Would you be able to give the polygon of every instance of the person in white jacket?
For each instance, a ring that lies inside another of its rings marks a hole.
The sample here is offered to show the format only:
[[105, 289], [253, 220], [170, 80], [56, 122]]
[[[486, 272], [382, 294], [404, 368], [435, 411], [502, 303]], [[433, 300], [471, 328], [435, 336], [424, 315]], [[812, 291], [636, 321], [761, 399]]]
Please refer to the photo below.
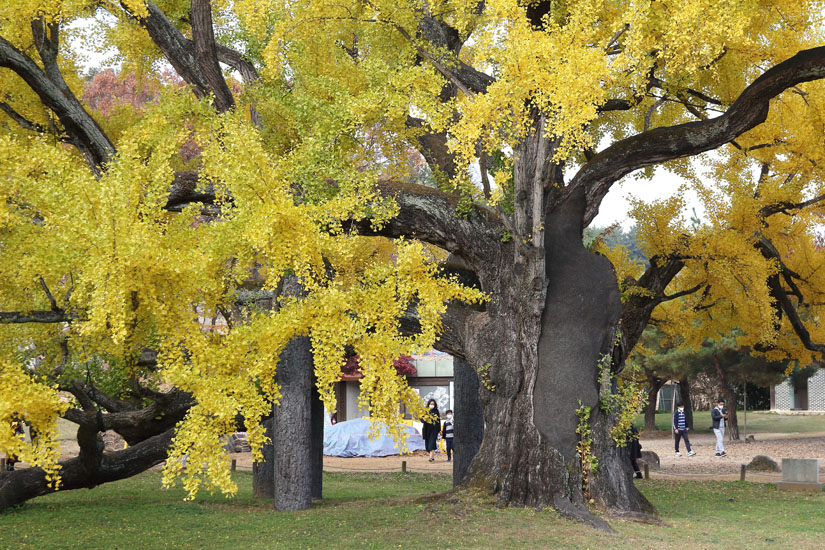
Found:
[[724, 438], [726, 423], [728, 416], [724, 408], [726, 402], [722, 399], [717, 400], [717, 405], [711, 412], [712, 422], [712, 426], [716, 439], [715, 457], [727, 457], [724, 447]]

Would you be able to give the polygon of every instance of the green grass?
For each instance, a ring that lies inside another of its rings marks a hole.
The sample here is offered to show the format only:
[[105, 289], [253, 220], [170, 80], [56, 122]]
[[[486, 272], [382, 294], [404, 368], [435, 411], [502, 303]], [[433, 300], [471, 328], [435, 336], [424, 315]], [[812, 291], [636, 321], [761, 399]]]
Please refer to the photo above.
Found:
[[[747, 430], [748, 434], [769, 433], [806, 433], [825, 432], [825, 415], [812, 416], [792, 415], [779, 415], [764, 411], [747, 411]], [[709, 431], [712, 422], [709, 411], [694, 411], [694, 425], [695, 431]], [[656, 412], [656, 425], [658, 430], [670, 430], [673, 415], [669, 412]], [[737, 410], [740, 433], [744, 427], [744, 411]], [[639, 414], [635, 420], [635, 424], [640, 427], [644, 426], [644, 414]]]
[[270, 511], [270, 502], [251, 498], [251, 473], [235, 472], [241, 490], [235, 500], [208, 494], [193, 502], [184, 502], [182, 490], [159, 490], [159, 473], [149, 473], [87, 491], [73, 491], [46, 496], [0, 515], [0, 547], [4, 550], [202, 548], [206, 549], [349, 548], [623, 548], [776, 548], [779, 543], [794, 550], [821, 549], [825, 535], [822, 511], [825, 507], [825, 494], [780, 493], [770, 484], [707, 482], [638, 481], [640, 488], [657, 508], [669, 527], [610, 520], [618, 534], [605, 534], [561, 518], [554, 511], [495, 507], [488, 499], [467, 494], [457, 497], [432, 493], [449, 489], [451, 479], [445, 474], [325, 474], [325, 501], [304, 512], [282, 513]]

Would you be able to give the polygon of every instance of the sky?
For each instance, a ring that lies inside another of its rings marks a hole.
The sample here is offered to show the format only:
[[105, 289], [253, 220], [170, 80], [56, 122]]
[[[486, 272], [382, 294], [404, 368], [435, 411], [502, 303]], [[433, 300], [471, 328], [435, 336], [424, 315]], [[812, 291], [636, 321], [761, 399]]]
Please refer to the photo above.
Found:
[[[681, 178], [660, 168], [656, 170], [655, 175], [652, 180], [639, 180], [629, 177], [614, 185], [603, 200], [598, 214], [591, 224], [591, 227], [605, 227], [618, 222], [626, 229], [635, 223], [628, 216], [631, 206], [629, 200], [631, 196], [646, 202], [663, 199], [674, 195], [683, 182]], [[689, 219], [693, 214], [694, 209], [701, 219], [704, 210], [696, 194], [689, 190], [685, 194], [686, 202], [685, 217]]]

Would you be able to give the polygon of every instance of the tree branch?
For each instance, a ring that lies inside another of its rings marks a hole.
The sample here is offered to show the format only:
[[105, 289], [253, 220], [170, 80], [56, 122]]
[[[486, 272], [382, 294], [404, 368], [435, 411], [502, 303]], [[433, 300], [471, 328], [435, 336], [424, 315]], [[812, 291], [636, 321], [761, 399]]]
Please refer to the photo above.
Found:
[[[400, 25], [392, 24], [397, 31], [415, 46], [416, 50], [421, 57], [425, 59], [440, 73], [466, 95], [470, 96], [476, 93], [484, 93], [489, 85], [495, 82], [494, 78], [459, 60], [456, 55], [449, 59], [433, 55], [422, 46]], [[450, 67], [456, 67], [455, 71]]]
[[50, 25], [51, 35], [47, 34], [43, 21], [37, 20], [32, 23], [32, 29], [44, 66], [45, 72], [31, 59], [0, 36], [0, 66], [13, 70], [38, 95], [43, 104], [55, 113], [68, 134], [72, 137], [72, 142], [84, 155], [93, 171], [97, 172], [100, 166], [110, 159], [116, 150], [111, 142], [91, 116], [87, 112], [65, 83], [56, 62], [57, 23]]
[[219, 113], [234, 109], [234, 99], [228, 87], [220, 69], [215, 41], [210, 0], [191, 0], [191, 26], [196, 55], [201, 72], [206, 82], [214, 95], [214, 104]]
[[705, 285], [705, 283], [699, 283], [693, 287], [670, 295], [663, 295], [661, 302], [669, 301], [695, 293], [702, 289]]
[[814, 343], [811, 339], [810, 334], [804, 324], [796, 308], [790, 299], [787, 292], [777, 286], [774, 289], [774, 294], [778, 299], [779, 304], [782, 310], [787, 316], [790, 323], [794, 331], [807, 350], [819, 352], [825, 358], [825, 345]]
[[72, 321], [72, 317], [68, 315], [63, 311], [50, 311], [8, 312], [0, 312], [0, 324], [42, 323], [59, 323]]
[[588, 204], [585, 216], [586, 225], [596, 216], [601, 201], [613, 184], [625, 175], [640, 168], [700, 153], [717, 148], [762, 123], [767, 118], [770, 100], [785, 90], [801, 83], [825, 78], [825, 46], [803, 51], [770, 69], [748, 86], [724, 114], [716, 118], [673, 126], [656, 128], [620, 141], [598, 154], [580, 169], [571, 182], [569, 190], [582, 185], [586, 189]]
[[506, 244], [501, 242], [505, 227], [493, 212], [476, 205], [467, 216], [456, 216], [458, 201], [456, 197], [425, 186], [385, 181], [377, 184], [376, 188], [381, 196], [394, 199], [399, 206], [399, 214], [379, 228], [374, 228], [370, 219], [344, 222], [344, 226], [356, 228], [361, 235], [383, 236], [393, 238], [402, 237], [413, 238], [436, 245], [462, 258], [472, 267], [492, 258], [498, 258]]
[[435, 171], [436, 169], [451, 180], [457, 174], [457, 167], [454, 155], [448, 145], [448, 139], [446, 133], [436, 133], [428, 132], [425, 127], [425, 121], [408, 115], [406, 124], [408, 128], [413, 128], [421, 132], [416, 136], [421, 154], [425, 157], [429, 166]]
[[[174, 435], [174, 429], [169, 429], [164, 432], [123, 450], [110, 453], [102, 453], [99, 464], [90, 472], [80, 457], [60, 462], [61, 468], [61, 490], [67, 490], [93, 487], [97, 485], [130, 477], [160, 463], [166, 458], [169, 446]], [[28, 468], [10, 472], [0, 472], [0, 512], [12, 506], [20, 504], [32, 498], [54, 492], [54, 487], [49, 484], [42, 469], [38, 468]]]
[[214, 205], [216, 198], [214, 187], [213, 185], [207, 185], [202, 189], [198, 189], [198, 172], [176, 172], [170, 189], [165, 209], [171, 211], [181, 211], [183, 208], [192, 203], [202, 203], [208, 205]]
[[0, 102], [0, 109], [5, 113], [22, 128], [44, 134], [49, 133], [47, 128], [39, 124], [33, 123], [21, 115], [6, 102]]
[[120, 3], [125, 12], [147, 30], [152, 40], [159, 48], [176, 71], [187, 83], [191, 85], [196, 96], [204, 97], [210, 93], [210, 87], [199, 66], [194, 43], [183, 35], [166, 16], [160, 8], [151, 1], [147, 1], [146, 6], [148, 14], [146, 17], [139, 17], [132, 13], [127, 5]]
[[[653, 310], [662, 302], [677, 297], [674, 295], [669, 297], [664, 293], [667, 287], [685, 265], [682, 259], [675, 257], [663, 258], [654, 256], [650, 261], [650, 265], [633, 286], [643, 288], [649, 292], [631, 295], [622, 305], [621, 328], [624, 341], [621, 347], [621, 357], [614, 357], [614, 364], [621, 364], [636, 345], [649, 321]], [[689, 289], [694, 291], [699, 289]]]
[[49, 289], [44, 279], [39, 275], [39, 282], [42, 288], [46, 294], [51, 306], [51, 310], [57, 312], [62, 312], [62, 309], [58, 306], [56, 301]]
[[823, 194], [808, 200], [797, 203], [793, 203], [789, 201], [764, 206], [759, 212], [759, 216], [762, 218], [766, 218], [777, 213], [783, 213], [787, 214], [791, 211], [804, 209], [805, 208], [819, 203], [825, 201], [825, 194]]

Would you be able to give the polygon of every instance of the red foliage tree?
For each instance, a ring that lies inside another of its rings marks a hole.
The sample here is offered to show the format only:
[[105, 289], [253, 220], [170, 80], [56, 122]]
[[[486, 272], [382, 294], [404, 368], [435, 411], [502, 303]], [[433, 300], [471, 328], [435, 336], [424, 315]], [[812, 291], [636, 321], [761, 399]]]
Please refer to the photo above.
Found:
[[[413, 362], [413, 358], [406, 355], [402, 355], [395, 359], [394, 359], [393, 363], [398, 374], [404, 376], [414, 376], [417, 374], [417, 370]], [[346, 362], [342, 367], [342, 374], [350, 376], [360, 375], [360, 359], [358, 355], [354, 355], [347, 358]]]

